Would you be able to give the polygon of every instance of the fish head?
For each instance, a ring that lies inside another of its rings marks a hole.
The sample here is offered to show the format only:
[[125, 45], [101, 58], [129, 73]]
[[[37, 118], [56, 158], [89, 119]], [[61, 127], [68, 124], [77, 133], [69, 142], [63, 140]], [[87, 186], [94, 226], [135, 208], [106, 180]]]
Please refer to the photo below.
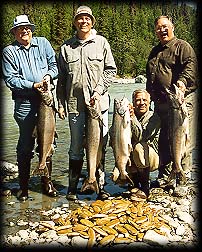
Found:
[[41, 97], [41, 101], [46, 105], [48, 106], [52, 106], [54, 101], [53, 95], [51, 91], [49, 90], [45, 91], [40, 93]]
[[89, 105], [85, 106], [87, 107], [88, 114], [91, 115], [89, 116], [95, 119], [100, 118], [102, 117], [101, 112], [101, 108], [100, 101], [96, 99], [95, 98], [94, 102]]
[[181, 89], [176, 86], [178, 85], [173, 84], [174, 91], [172, 91], [167, 88], [165, 88], [166, 94], [167, 92], [167, 97], [168, 101], [172, 107], [176, 108], [180, 108], [184, 102], [185, 101], [184, 98], [184, 94]]
[[125, 97], [121, 98], [123, 99], [119, 99], [115, 98], [114, 101], [114, 110], [116, 114], [117, 112], [120, 116], [124, 116], [127, 110], [128, 112], [129, 108], [129, 104], [130, 104], [129, 100]]

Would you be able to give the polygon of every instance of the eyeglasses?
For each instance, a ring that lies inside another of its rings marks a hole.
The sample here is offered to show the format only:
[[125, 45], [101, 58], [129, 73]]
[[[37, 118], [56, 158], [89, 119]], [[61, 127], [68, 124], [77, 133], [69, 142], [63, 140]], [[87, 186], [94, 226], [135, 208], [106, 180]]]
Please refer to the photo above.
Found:
[[164, 25], [156, 27], [155, 31], [156, 30], [157, 32], [161, 32], [159, 31], [169, 29], [169, 26], [167, 25]]
[[21, 27], [17, 27], [17, 31], [18, 31], [22, 32], [23, 30], [30, 31], [31, 29], [31, 27], [29, 26], [19, 26]]

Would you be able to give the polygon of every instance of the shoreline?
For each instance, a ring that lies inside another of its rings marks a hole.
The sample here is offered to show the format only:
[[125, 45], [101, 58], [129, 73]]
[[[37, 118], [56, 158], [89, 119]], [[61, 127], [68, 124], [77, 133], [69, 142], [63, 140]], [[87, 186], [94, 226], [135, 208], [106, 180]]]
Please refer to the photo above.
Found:
[[[14, 191], [18, 190], [18, 180], [15, 178], [6, 181], [5, 184], [13, 191], [11, 195], [6, 196], [2, 198], [2, 210], [3, 219], [1, 243], [2, 248], [7, 248], [9, 249], [22, 247], [25, 248], [63, 248], [68, 249], [78, 248], [77, 243], [82, 244], [82, 249], [86, 249], [88, 239], [80, 236], [70, 237], [66, 235], [58, 235], [55, 230], [49, 230], [39, 233], [36, 230], [41, 220], [46, 221], [52, 221], [52, 217], [57, 214], [64, 216], [74, 209], [90, 204], [96, 200], [96, 195], [83, 195], [79, 194], [80, 204], [75, 204], [67, 201], [65, 197], [66, 193], [68, 177], [68, 173], [66, 169], [68, 166], [67, 161], [60, 157], [56, 158], [57, 154], [64, 153], [59, 149], [68, 145], [68, 141], [61, 142], [62, 132], [58, 144], [58, 150], [54, 157], [54, 162], [60, 164], [54, 172], [53, 177], [53, 181], [60, 193], [59, 198], [50, 198], [41, 194], [40, 182], [39, 178], [32, 178], [29, 189], [30, 193], [30, 201], [21, 204], [15, 197]], [[167, 223], [170, 228], [163, 230], [165, 234], [159, 237], [154, 237], [154, 232], [148, 239], [148, 233], [145, 239], [143, 236], [141, 242], [140, 240], [128, 243], [114, 244], [112, 243], [102, 247], [105, 249], [126, 248], [126, 249], [139, 248], [151, 249], [164, 248], [173, 248], [177, 247], [185, 249], [191, 247], [197, 248], [199, 241], [199, 211], [198, 207], [199, 193], [199, 170], [200, 164], [195, 156], [190, 174], [190, 178], [188, 182], [187, 189], [182, 189], [184, 194], [183, 197], [178, 197], [172, 196], [172, 191], [163, 191], [159, 188], [155, 188], [151, 189], [151, 196], [148, 204], [159, 206], [164, 214], [163, 218]], [[114, 185], [110, 179], [110, 171], [114, 165], [113, 162], [112, 149], [108, 148], [106, 163], [108, 170], [106, 175], [107, 181], [105, 188], [114, 197], [118, 197], [128, 190], [126, 187], [122, 188]], [[120, 88], [119, 92], [114, 94], [114, 96], [122, 96], [125, 91], [130, 97], [132, 85], [129, 84], [127, 92]], [[64, 130], [64, 124], [58, 127], [61, 131]], [[95, 244], [92, 249], [98, 249], [99, 246]], [[13, 125], [9, 120], [8, 128]], [[65, 135], [64, 139], [67, 140], [67, 135]], [[7, 119], [8, 113], [5, 118]]]
[[[196, 248], [199, 244], [199, 235], [198, 231], [199, 225], [199, 211], [198, 207], [199, 191], [197, 178], [198, 178], [199, 166], [195, 163], [190, 171], [189, 178], [187, 186], [181, 188], [183, 196], [179, 197], [174, 196], [172, 189], [166, 191], [161, 188], [154, 188], [150, 189], [150, 195], [147, 202], [143, 201], [146, 205], [142, 205], [142, 209], [156, 209], [160, 212], [159, 217], [163, 224], [163, 227], [155, 228], [159, 225], [157, 219], [151, 228], [144, 231], [139, 230], [136, 236], [136, 240], [125, 243], [116, 243], [110, 242], [106, 245], [100, 246], [99, 242], [102, 236], [96, 233], [96, 239], [94, 245], [91, 249], [97, 249], [124, 248], [128, 249], [137, 248], [149, 249], [164, 248], [181, 248], [185, 249], [192, 248]], [[58, 234], [55, 227], [58, 225], [56, 219], [65, 219], [77, 209], [81, 209], [84, 213], [92, 202], [96, 202], [96, 198], [93, 199], [92, 195], [82, 195], [83, 199], [76, 203], [66, 201], [62, 203], [60, 207], [45, 210], [41, 210], [41, 214], [42, 218], [38, 221], [32, 220], [27, 221], [23, 218], [12, 224], [18, 226], [19, 231], [14, 234], [2, 235], [2, 247], [5, 248], [21, 247], [26, 248], [66, 248], [71, 250], [76, 248], [89, 249], [88, 237], [74, 232], [71, 234]], [[116, 199], [129, 201], [136, 206], [142, 201], [131, 201], [130, 196], [125, 187], [118, 193], [113, 195], [114, 184], [110, 181], [108, 175], [106, 190], [110, 192], [112, 196], [110, 200], [114, 202]], [[67, 229], [64, 223], [59, 225], [61, 229]], [[127, 238], [122, 233], [116, 237]], [[41, 223], [45, 223], [45, 229], [42, 228]], [[127, 211], [121, 216], [128, 216]], [[102, 210], [99, 214], [105, 214]], [[148, 217], [147, 214], [142, 214]]]

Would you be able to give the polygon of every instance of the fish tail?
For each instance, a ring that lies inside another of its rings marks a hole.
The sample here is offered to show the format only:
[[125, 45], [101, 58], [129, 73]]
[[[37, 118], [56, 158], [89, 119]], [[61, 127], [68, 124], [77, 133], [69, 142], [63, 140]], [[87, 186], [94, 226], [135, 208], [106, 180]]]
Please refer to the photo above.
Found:
[[134, 186], [134, 182], [132, 180], [129, 176], [128, 174], [124, 174], [124, 176], [119, 175], [118, 180], [117, 178], [116, 184], [120, 185], [121, 186], [125, 185], [126, 184], [131, 184], [129, 185]]
[[116, 182], [120, 174], [119, 169], [115, 166], [112, 172], [111, 178], [113, 182]]
[[185, 185], [187, 181], [186, 175], [185, 174], [183, 170], [181, 170], [178, 172], [174, 170], [172, 170], [168, 178], [168, 184], [170, 184], [174, 179], [176, 182], [175, 181], [176, 185], [176, 186], [181, 185]]
[[49, 173], [48, 168], [45, 164], [45, 167], [41, 168], [43, 167], [38, 166], [32, 173], [33, 176], [44, 176], [49, 177]]
[[174, 179], [176, 178], [176, 172], [173, 168], [171, 172], [169, 175], [167, 180], [169, 181], [167, 182], [170, 182]]
[[83, 192], [87, 190], [93, 191], [97, 193], [97, 194], [99, 193], [99, 189], [98, 184], [96, 180], [94, 182], [90, 183], [88, 177], [84, 182], [81, 188], [81, 192]]
[[127, 173], [121, 175], [118, 168], [115, 166], [112, 173], [111, 177], [112, 181], [121, 186], [122, 186], [128, 183], [133, 186], [134, 186], [134, 183]]
[[132, 180], [129, 176], [128, 174], [126, 175], [127, 181], [130, 185], [134, 186], [134, 182]]
[[185, 185], [187, 183], [187, 179], [185, 174], [183, 170], [181, 170], [181, 171], [176, 173], [176, 186], [181, 185]]

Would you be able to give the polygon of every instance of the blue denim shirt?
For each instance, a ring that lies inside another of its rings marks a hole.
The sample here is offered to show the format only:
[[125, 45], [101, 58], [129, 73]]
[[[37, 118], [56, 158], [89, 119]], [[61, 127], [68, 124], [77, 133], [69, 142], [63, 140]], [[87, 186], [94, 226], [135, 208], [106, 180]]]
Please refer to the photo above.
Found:
[[45, 75], [49, 74], [53, 79], [57, 77], [58, 73], [57, 64], [56, 60], [55, 53], [50, 43], [46, 38], [42, 37], [33, 37], [31, 41], [31, 46], [27, 49], [16, 41], [10, 45], [4, 48], [2, 58], [2, 64], [4, 79], [7, 86], [12, 90], [15, 95], [26, 96], [31, 96], [36, 94], [32, 87], [34, 82], [40, 82]]

